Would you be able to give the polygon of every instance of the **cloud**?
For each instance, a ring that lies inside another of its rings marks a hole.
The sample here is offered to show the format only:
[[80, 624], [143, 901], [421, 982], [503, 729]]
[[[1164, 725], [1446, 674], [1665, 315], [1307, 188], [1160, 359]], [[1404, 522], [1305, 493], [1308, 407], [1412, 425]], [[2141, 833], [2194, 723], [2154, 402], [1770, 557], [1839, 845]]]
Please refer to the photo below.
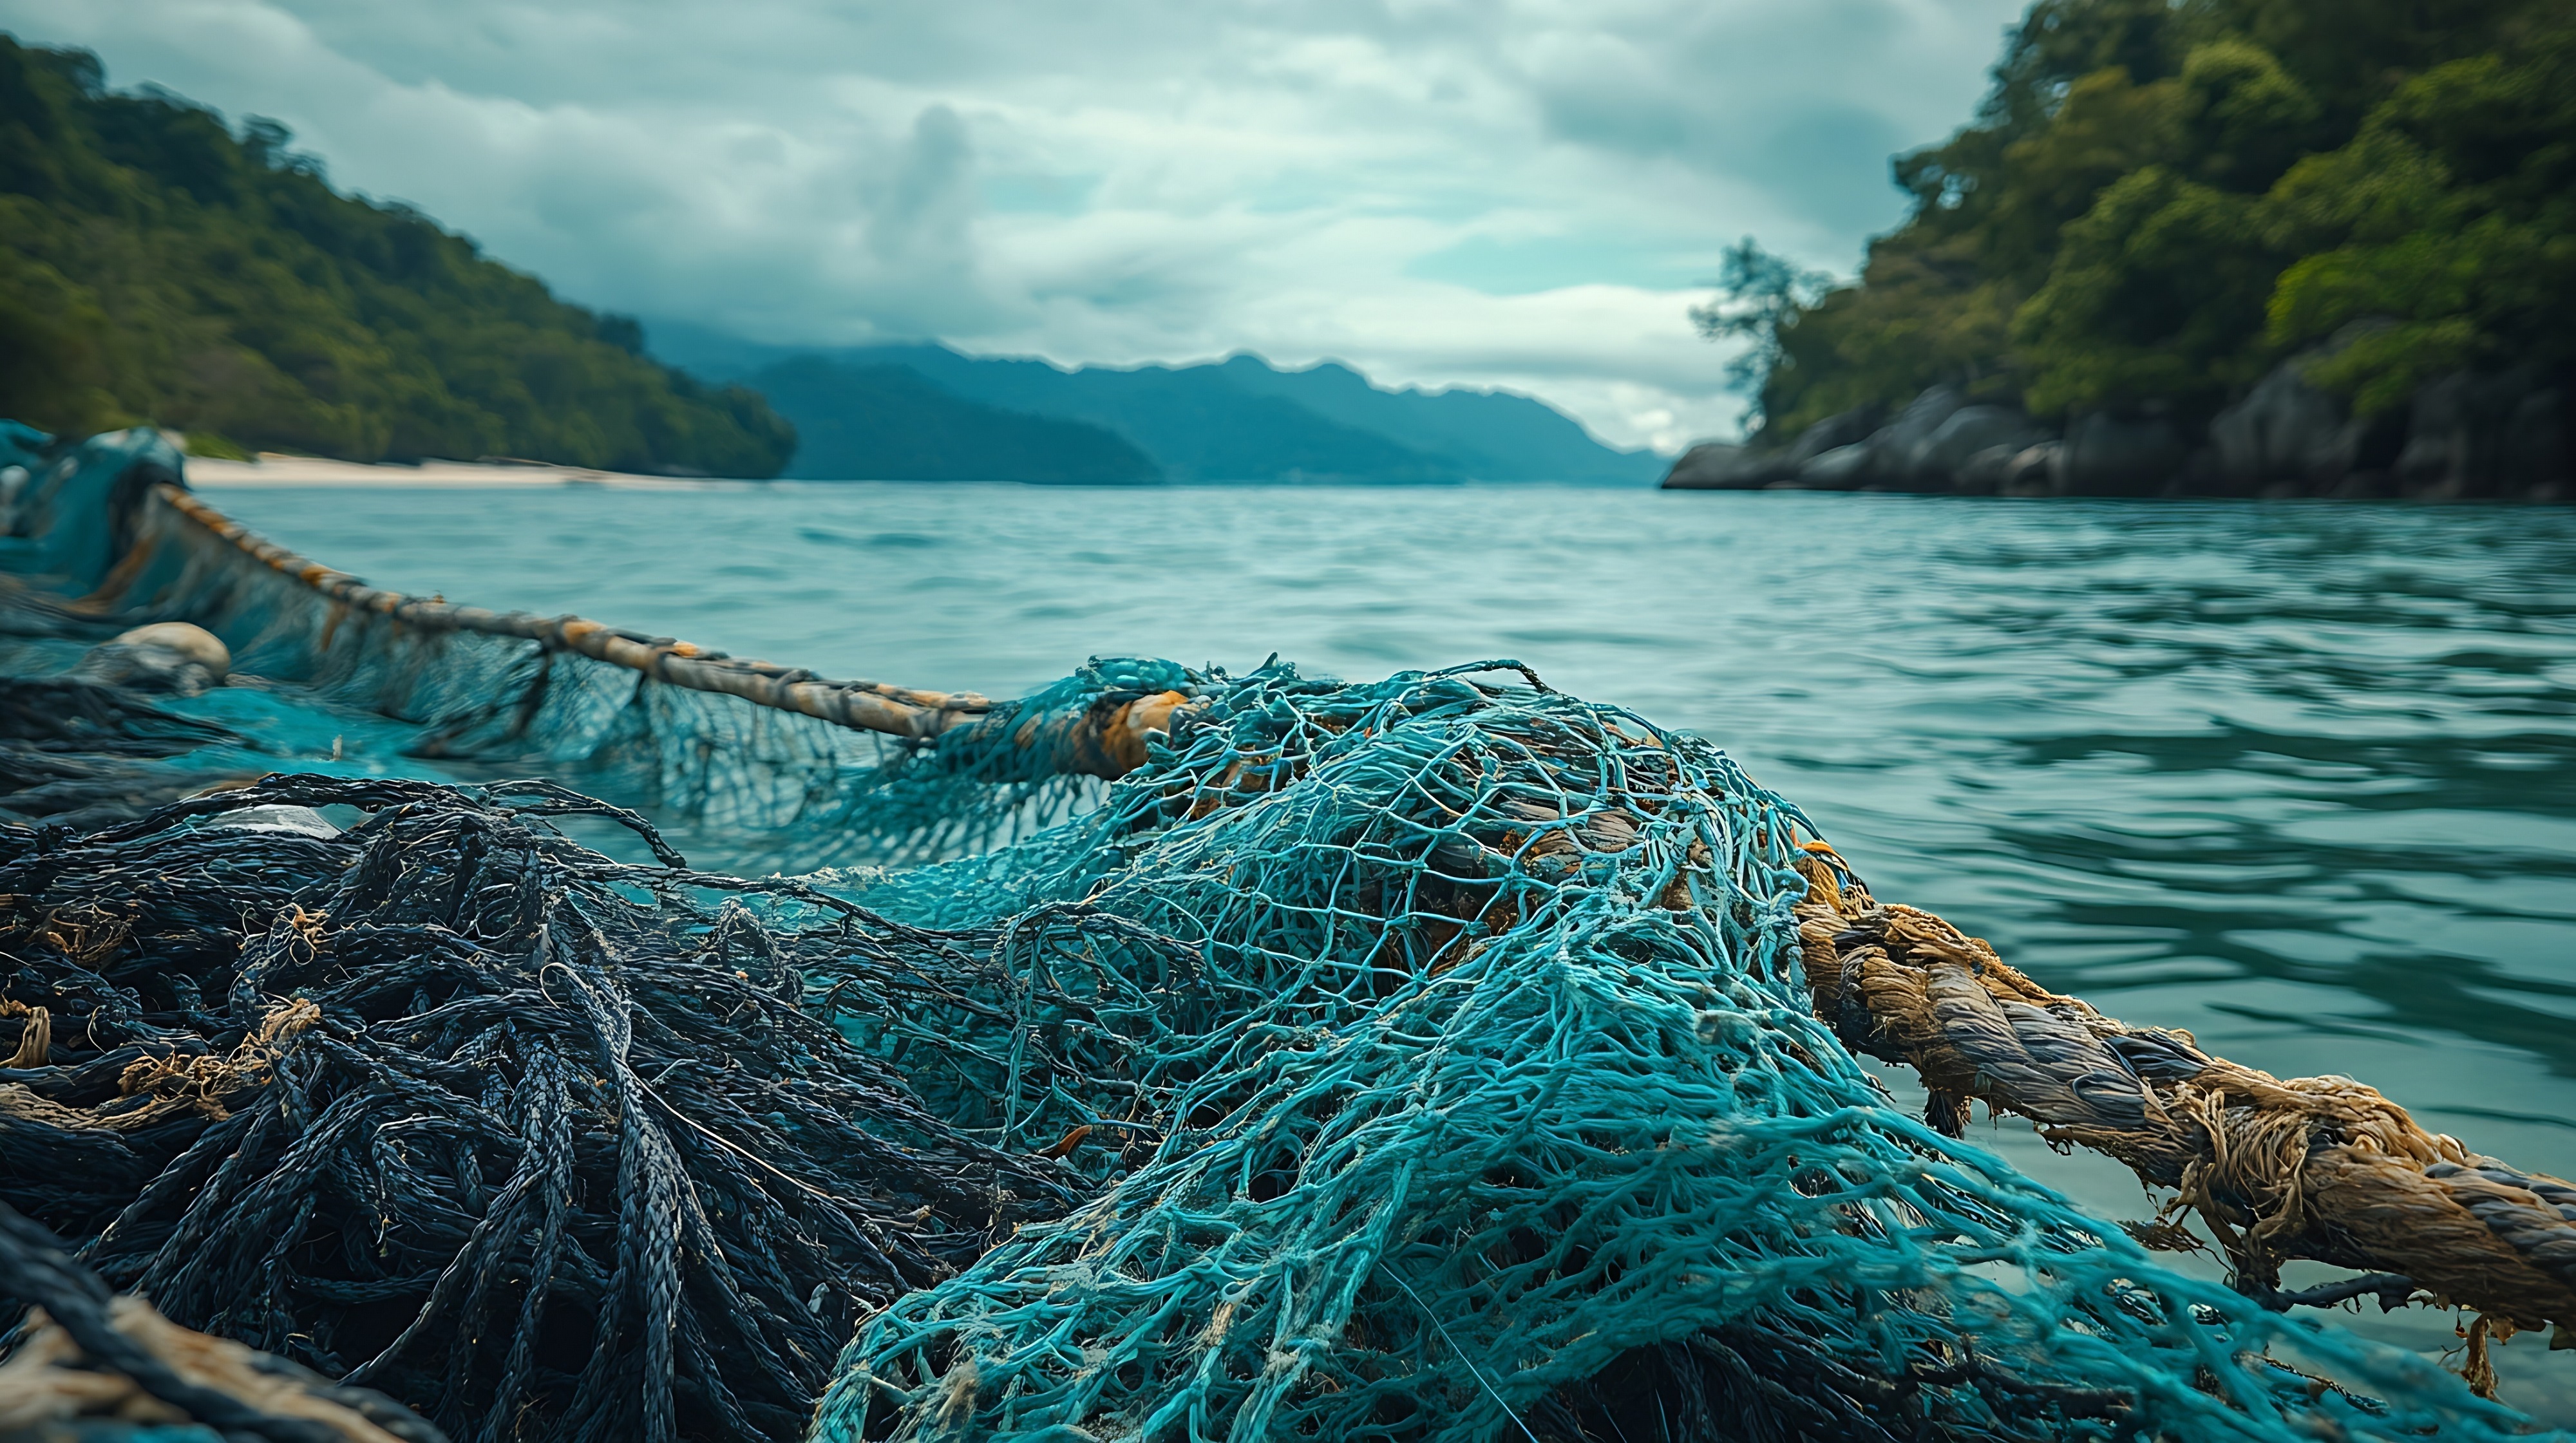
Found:
[[883, 260], [893, 264], [927, 256], [936, 264], [954, 265], [967, 260], [975, 201], [971, 181], [973, 154], [963, 125], [949, 106], [937, 103], [920, 112], [907, 143], [898, 150], [891, 180], [869, 204], [867, 230], [870, 248]]
[[1250, 349], [1287, 364], [1339, 358], [1391, 383], [1509, 385], [1555, 401], [1612, 442], [1669, 447], [1728, 427], [1740, 404], [1721, 392], [1722, 353], [1694, 337], [1685, 313], [1722, 245], [1750, 233], [1810, 264], [1849, 270], [1866, 236], [1901, 217], [1886, 156], [1942, 136], [1973, 108], [2013, 0], [1102, 0], [1079, 7], [984, 0], [848, 8], [812, 0], [550, 0], [0, 0], [0, 23], [28, 40], [97, 49], [119, 85], [155, 81], [228, 111], [282, 118], [342, 185], [413, 202], [581, 302], [791, 341], [937, 336], [974, 349], [1113, 363], [1204, 358]]

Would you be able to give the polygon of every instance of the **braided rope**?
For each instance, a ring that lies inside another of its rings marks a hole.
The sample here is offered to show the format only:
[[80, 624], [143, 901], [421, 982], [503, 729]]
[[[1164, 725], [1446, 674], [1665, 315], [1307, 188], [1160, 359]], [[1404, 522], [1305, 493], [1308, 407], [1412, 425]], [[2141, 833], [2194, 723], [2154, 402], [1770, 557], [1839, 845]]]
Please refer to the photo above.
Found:
[[501, 612], [379, 589], [267, 540], [182, 488], [164, 483], [152, 489], [149, 499], [249, 558], [353, 612], [377, 614], [424, 632], [462, 631], [521, 639], [639, 672], [674, 686], [735, 696], [765, 707], [805, 714], [846, 727], [917, 739], [934, 737], [993, 712], [995, 704], [979, 694], [921, 691], [877, 682], [824, 680], [805, 670], [734, 657], [671, 638], [647, 636], [576, 616], [540, 617], [524, 612]]
[[[439, 1431], [377, 1395], [341, 1386], [240, 1345], [178, 1327], [137, 1297], [113, 1297], [102, 1280], [70, 1256], [51, 1232], [0, 1201], [0, 1293], [30, 1301], [30, 1337], [0, 1365], [0, 1433], [12, 1434], [79, 1417], [148, 1417], [165, 1409], [224, 1430], [224, 1437], [272, 1443], [446, 1443]], [[42, 1430], [41, 1437], [73, 1436], [74, 1430]]]
[[1799, 864], [1809, 888], [1798, 905], [1803, 971], [1817, 1011], [1852, 1049], [1915, 1067], [1932, 1095], [1927, 1120], [1948, 1135], [1960, 1136], [1969, 1098], [2031, 1118], [2050, 1141], [2083, 1145], [2120, 1160], [2150, 1184], [2176, 1190], [2171, 1210], [2195, 1212], [2217, 1237], [2249, 1295], [2275, 1300], [2281, 1262], [2301, 1257], [2382, 1275], [2330, 1291], [2402, 1299], [2417, 1290], [2524, 1328], [2576, 1324], [2576, 1183], [2514, 1168], [2425, 1129], [2378, 1091], [2341, 1076], [2284, 1079], [2204, 1053], [2187, 1033], [2120, 1023], [2077, 999], [2050, 992], [2003, 962], [1990, 945], [1917, 908], [1877, 902], [1831, 849], [1817, 842]]

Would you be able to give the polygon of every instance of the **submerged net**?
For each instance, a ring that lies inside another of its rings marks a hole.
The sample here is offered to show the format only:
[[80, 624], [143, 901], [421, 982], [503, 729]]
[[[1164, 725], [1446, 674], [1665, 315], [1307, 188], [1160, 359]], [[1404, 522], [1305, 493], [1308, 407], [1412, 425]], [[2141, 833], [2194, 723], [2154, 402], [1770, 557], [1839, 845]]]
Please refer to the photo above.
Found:
[[[248, 669], [402, 719], [441, 765], [534, 766], [786, 860], [893, 863], [755, 883], [608, 859], [548, 830], [553, 813], [636, 821], [554, 789], [276, 779], [89, 836], [6, 832], [11, 1000], [50, 999], [36, 1077], [0, 1085], [0, 1189], [172, 1314], [414, 1401], [462, 1437], [1363, 1439], [2503, 1437], [2520, 1424], [2432, 1363], [2167, 1271], [2126, 1234], [1891, 1104], [1853, 1048], [1916, 1054], [1817, 1004], [1819, 986], [1876, 987], [1894, 944], [1843, 945], [1814, 899], [1866, 899], [1802, 816], [1706, 743], [1555, 692], [1508, 662], [1345, 685], [1272, 664], [1241, 678], [1154, 662], [1099, 662], [1016, 705], [811, 678], [657, 639], [386, 595], [251, 539], [166, 487], [134, 501], [133, 549], [91, 596], [94, 612], [212, 625]], [[2478, 1223], [2523, 1239], [2523, 1323], [2576, 1318], [2575, 1209]], [[2090, 1074], [2030, 1077], [2105, 1106], [2157, 1106], [2154, 1035]], [[372, 818], [350, 832], [211, 825], [261, 803], [356, 806]], [[2239, 1205], [2196, 1173], [2214, 1215]]]
[[120, 689], [66, 676], [0, 677], [0, 818], [47, 822], [66, 827], [93, 826], [126, 819], [216, 779], [202, 772], [163, 764], [212, 747], [241, 745], [242, 739], [219, 724], [178, 715]]
[[811, 673], [572, 618], [499, 613], [378, 590], [252, 536], [176, 487], [157, 482], [132, 493], [132, 550], [90, 600], [126, 623], [179, 618], [209, 628], [229, 643], [237, 670], [306, 689], [310, 694], [413, 725], [407, 752], [468, 774], [518, 774], [532, 768], [652, 809], [682, 837], [720, 838], [731, 853], [777, 866], [808, 867], [829, 861], [907, 863], [990, 848], [1030, 834], [1096, 800], [1098, 778], [1141, 759], [1141, 727], [1123, 726], [1127, 704], [1195, 692], [1194, 674], [1165, 662], [1101, 662], [1047, 694], [999, 708], [982, 697], [816, 678]]

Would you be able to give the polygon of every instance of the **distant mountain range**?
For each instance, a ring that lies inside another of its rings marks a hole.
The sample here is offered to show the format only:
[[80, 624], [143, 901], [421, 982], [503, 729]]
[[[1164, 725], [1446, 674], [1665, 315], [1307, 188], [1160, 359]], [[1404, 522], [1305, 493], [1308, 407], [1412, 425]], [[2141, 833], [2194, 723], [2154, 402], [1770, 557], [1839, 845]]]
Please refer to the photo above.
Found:
[[1536, 481], [1652, 485], [1669, 464], [1651, 451], [1605, 447], [1565, 414], [1533, 398], [1506, 392], [1389, 390], [1340, 363], [1284, 371], [1250, 354], [1197, 365], [1064, 369], [1041, 360], [974, 357], [934, 344], [823, 348], [769, 346], [674, 320], [647, 325], [648, 345], [655, 356], [710, 383], [741, 382], [760, 392], [796, 427], [802, 443], [783, 474], [805, 479], [981, 479], [1072, 482], [1277, 481], [1428, 483]]

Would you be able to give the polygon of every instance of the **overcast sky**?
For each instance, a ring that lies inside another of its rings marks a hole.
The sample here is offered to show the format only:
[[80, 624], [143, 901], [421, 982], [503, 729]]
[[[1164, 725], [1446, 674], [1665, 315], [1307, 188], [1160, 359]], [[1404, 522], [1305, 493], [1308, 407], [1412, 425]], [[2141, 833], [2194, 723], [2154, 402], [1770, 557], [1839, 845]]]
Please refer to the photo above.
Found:
[[1943, 136], [1969, 115], [2020, 0], [927, 0], [895, 5], [789, 0], [0, 0], [0, 24], [27, 41], [93, 48], [119, 87], [154, 81], [226, 112], [282, 119], [343, 188], [411, 202], [580, 303], [799, 343], [938, 337], [970, 350], [1118, 364], [1257, 352], [1285, 365], [1342, 358], [1387, 383], [1503, 385], [1548, 398], [1615, 444], [1663, 447], [1730, 430], [1741, 404], [1720, 391], [1721, 352], [1696, 338], [1685, 316], [1723, 245], [1747, 233], [1814, 266], [1849, 272], [1867, 236], [1901, 217], [1886, 157]]

